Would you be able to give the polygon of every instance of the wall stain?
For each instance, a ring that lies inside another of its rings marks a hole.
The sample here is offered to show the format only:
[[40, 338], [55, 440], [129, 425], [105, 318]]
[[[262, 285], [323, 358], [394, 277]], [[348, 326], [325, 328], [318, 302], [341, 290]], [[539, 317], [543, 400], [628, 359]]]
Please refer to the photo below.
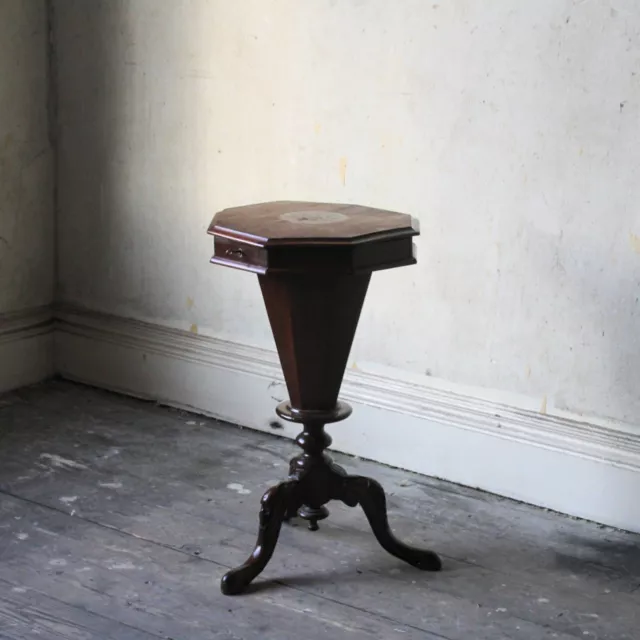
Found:
[[191, 324], [190, 331], [190, 332], [194, 334], [198, 334], [198, 325], [194, 323], [195, 324]]
[[194, 305], [194, 299], [188, 296], [186, 300], [186, 305], [188, 310], [190, 310], [192, 309]]
[[630, 233], [629, 236], [630, 243], [632, 248], [635, 253], [640, 254], [640, 235], [637, 235], [633, 233]]
[[346, 157], [342, 157], [341, 159], [340, 157], [339, 168], [340, 178], [343, 186], [347, 185], [346, 184], [347, 159]]
[[547, 395], [545, 395], [542, 400], [540, 411], [540, 413], [545, 414], [547, 414], [547, 405], [548, 401], [547, 399]]

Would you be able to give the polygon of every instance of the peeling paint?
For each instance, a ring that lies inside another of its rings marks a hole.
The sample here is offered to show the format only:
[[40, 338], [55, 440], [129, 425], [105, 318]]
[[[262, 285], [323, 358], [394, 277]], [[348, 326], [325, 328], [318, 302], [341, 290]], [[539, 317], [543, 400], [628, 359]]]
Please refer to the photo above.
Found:
[[126, 561], [124, 562], [116, 563], [108, 565], [108, 570], [133, 570], [137, 568], [131, 561]]
[[44, 453], [40, 455], [40, 460], [47, 460], [53, 467], [65, 469], [73, 469], [84, 470], [88, 468], [86, 465], [76, 462], [76, 461], [64, 458], [56, 454]]
[[121, 486], [123, 486], [121, 482], [100, 482], [99, 481], [98, 486], [102, 488], [113, 489], [118, 489], [123, 487]]
[[227, 488], [236, 492], [241, 495], [246, 495], [251, 493], [251, 491], [250, 490], [245, 488], [242, 484], [238, 483], [228, 483]]
[[36, 526], [33, 527], [34, 530], [49, 536], [57, 537], [59, 535], [58, 534], [52, 531]]
[[110, 447], [106, 453], [99, 457], [103, 460], [105, 460], [111, 458], [120, 454], [120, 449], [116, 447]]
[[67, 565], [67, 561], [63, 559], [53, 559], [49, 561], [49, 565], [54, 566], [65, 566]]

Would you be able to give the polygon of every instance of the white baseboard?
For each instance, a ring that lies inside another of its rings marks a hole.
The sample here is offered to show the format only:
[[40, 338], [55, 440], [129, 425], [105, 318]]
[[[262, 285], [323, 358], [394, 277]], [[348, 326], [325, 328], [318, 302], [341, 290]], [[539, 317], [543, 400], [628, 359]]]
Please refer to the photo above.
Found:
[[39, 307], [10, 314], [0, 315], [0, 393], [23, 386], [39, 382], [53, 375], [53, 331], [52, 312], [49, 307]]
[[[355, 406], [352, 418], [328, 428], [334, 439], [333, 449], [431, 476], [437, 477], [609, 525], [640, 533], [640, 430], [623, 424], [599, 424], [557, 415], [548, 415], [487, 399], [465, 395], [406, 378], [401, 372], [390, 376], [348, 369], [341, 395]], [[275, 352], [79, 309], [65, 309], [56, 314], [56, 362], [59, 373], [68, 378], [188, 408], [259, 430], [271, 432], [275, 404], [287, 396]], [[276, 433], [294, 438], [299, 428], [287, 422]]]

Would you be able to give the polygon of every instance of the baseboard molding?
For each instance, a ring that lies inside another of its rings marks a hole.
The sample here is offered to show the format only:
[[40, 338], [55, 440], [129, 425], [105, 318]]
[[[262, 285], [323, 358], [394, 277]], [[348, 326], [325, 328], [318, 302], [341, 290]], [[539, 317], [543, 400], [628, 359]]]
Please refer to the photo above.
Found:
[[23, 386], [39, 382], [53, 375], [53, 328], [52, 311], [50, 307], [39, 307], [9, 314], [0, 315], [0, 393]]
[[[458, 483], [616, 527], [640, 532], [640, 430], [624, 424], [597, 424], [570, 417], [548, 415], [478, 397], [463, 394], [407, 379], [401, 372], [390, 376], [348, 369], [341, 395], [357, 408], [351, 419], [330, 428], [336, 450]], [[56, 313], [56, 364], [59, 373], [68, 378], [190, 409], [255, 429], [272, 432], [274, 404], [287, 397], [280, 367], [274, 352], [169, 328], [80, 309], [65, 308]], [[295, 425], [283, 424], [277, 434], [294, 437], [298, 430]]]

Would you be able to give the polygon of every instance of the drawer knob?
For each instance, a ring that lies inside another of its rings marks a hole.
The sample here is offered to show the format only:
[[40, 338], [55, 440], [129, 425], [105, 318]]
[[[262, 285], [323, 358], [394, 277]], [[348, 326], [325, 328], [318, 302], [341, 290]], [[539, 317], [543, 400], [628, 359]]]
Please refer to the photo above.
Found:
[[241, 249], [238, 248], [234, 249], [228, 249], [226, 250], [225, 255], [232, 257], [236, 257], [241, 258], [245, 256], [244, 251]]

